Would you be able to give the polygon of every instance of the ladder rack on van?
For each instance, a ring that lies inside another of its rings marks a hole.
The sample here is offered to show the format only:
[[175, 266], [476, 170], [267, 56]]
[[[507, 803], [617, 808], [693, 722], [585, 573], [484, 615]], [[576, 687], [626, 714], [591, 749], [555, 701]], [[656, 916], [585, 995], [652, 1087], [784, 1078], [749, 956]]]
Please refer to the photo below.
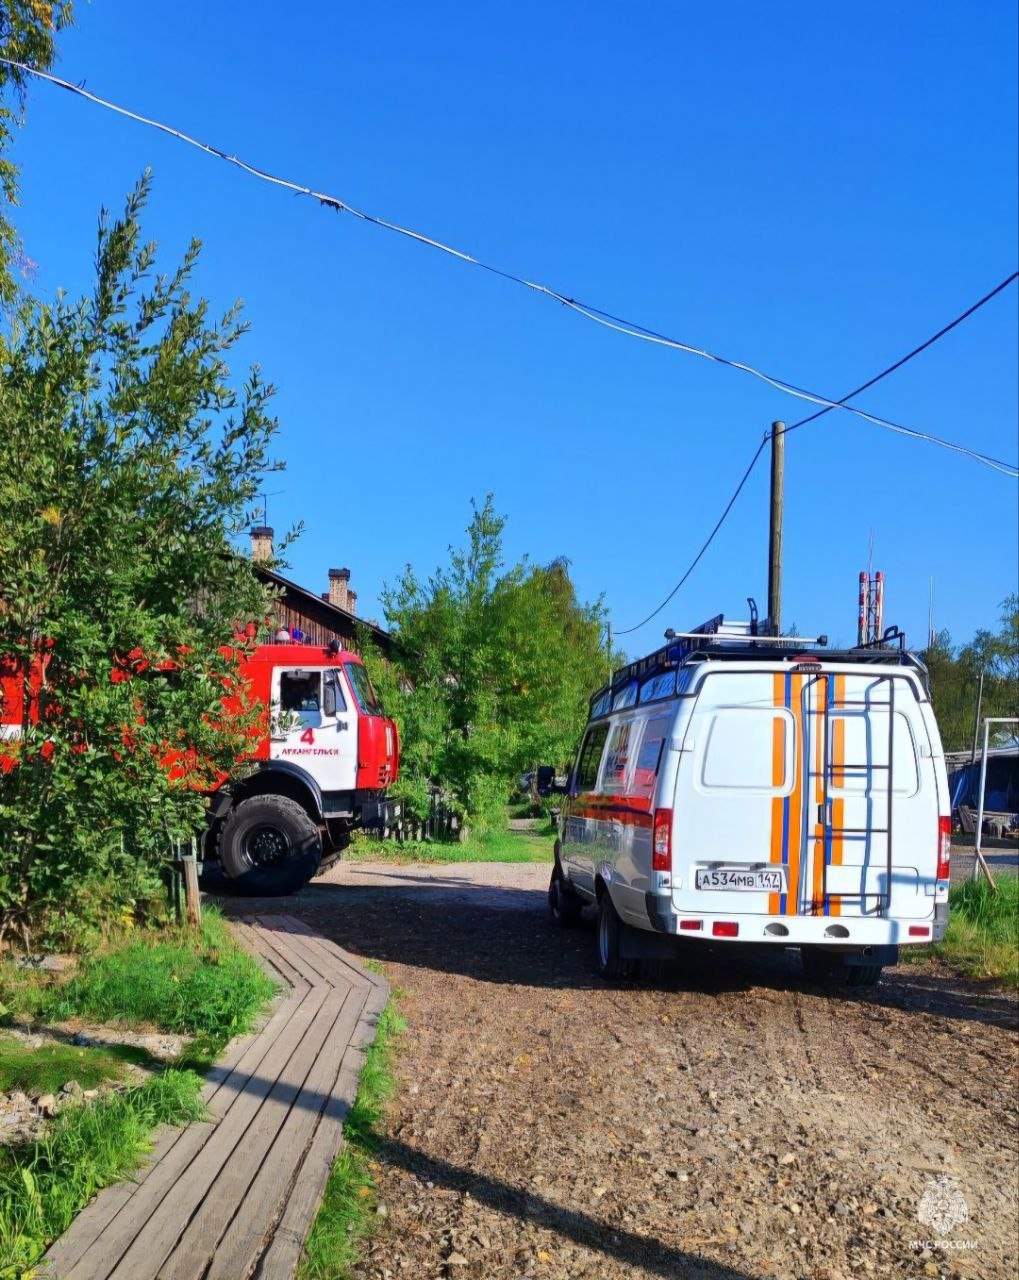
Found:
[[689, 632], [666, 631], [666, 645], [614, 671], [611, 680], [590, 698], [590, 718], [596, 718], [621, 705], [620, 698], [629, 687], [634, 687], [633, 701], [637, 700], [637, 685], [643, 686], [654, 677], [706, 660], [745, 661], [754, 659], [792, 664], [801, 668], [821, 661], [822, 655], [826, 662], [897, 665], [917, 669], [927, 687], [927, 672], [923, 662], [905, 648], [905, 634], [896, 627], [889, 627], [879, 640], [847, 649], [829, 649], [827, 635], [815, 637], [778, 636], [758, 634], [756, 622], [731, 621], [727, 623], [721, 614]]

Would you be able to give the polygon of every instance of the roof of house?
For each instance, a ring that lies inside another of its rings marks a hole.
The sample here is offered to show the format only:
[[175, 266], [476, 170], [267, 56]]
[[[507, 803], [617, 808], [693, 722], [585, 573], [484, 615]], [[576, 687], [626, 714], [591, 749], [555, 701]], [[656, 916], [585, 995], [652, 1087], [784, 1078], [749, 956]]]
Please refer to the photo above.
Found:
[[373, 640], [382, 648], [388, 650], [392, 642], [390, 634], [384, 629], [333, 603], [312, 591], [257, 562], [253, 562], [252, 567], [261, 578], [277, 586], [287, 593], [299, 598], [310, 614], [334, 626], [337, 631], [353, 635], [358, 625], [366, 627]]

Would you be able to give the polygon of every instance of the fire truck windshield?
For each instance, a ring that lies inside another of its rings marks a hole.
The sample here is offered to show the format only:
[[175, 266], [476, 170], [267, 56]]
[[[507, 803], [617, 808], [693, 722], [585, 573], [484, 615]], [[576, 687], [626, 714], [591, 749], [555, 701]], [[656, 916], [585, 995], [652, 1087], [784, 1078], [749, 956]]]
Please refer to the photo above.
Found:
[[367, 672], [365, 668], [358, 663], [350, 662], [344, 666], [359, 707], [364, 714], [373, 715], [382, 715], [382, 709]]

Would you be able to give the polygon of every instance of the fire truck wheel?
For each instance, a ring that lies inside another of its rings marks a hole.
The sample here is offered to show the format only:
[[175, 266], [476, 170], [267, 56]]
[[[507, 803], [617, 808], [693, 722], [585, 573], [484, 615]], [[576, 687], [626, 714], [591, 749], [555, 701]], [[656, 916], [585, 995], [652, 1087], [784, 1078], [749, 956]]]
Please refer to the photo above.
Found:
[[847, 963], [844, 957], [836, 953], [805, 947], [800, 949], [805, 977], [810, 982], [817, 985], [834, 986], [874, 986], [879, 980], [884, 968], [880, 965], [852, 965]]
[[219, 841], [220, 862], [235, 891], [249, 895], [282, 895], [294, 892], [310, 880], [317, 870], [322, 857], [322, 842], [319, 828], [300, 805], [285, 796], [261, 795], [246, 799], [232, 809], [224, 822]]
[[583, 903], [580, 898], [570, 890], [557, 863], [553, 870], [548, 891], [548, 899], [550, 914], [553, 922], [557, 927], [566, 929], [579, 925]]
[[599, 901], [596, 936], [597, 942], [597, 964], [600, 975], [607, 980], [626, 979], [634, 977], [637, 971], [638, 962], [622, 957], [620, 949], [622, 924], [613, 906], [609, 895], [606, 890]]

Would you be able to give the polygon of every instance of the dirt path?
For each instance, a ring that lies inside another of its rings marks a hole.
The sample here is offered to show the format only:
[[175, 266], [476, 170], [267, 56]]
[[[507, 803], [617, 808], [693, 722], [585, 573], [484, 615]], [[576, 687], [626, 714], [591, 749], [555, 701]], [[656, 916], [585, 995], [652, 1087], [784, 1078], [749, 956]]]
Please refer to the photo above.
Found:
[[[344, 864], [289, 903], [347, 948], [383, 962], [387, 976], [404, 990], [400, 1008], [409, 1022], [398, 1061], [399, 1092], [389, 1107], [377, 1178], [388, 1215], [359, 1272], [373, 1280], [437, 1277], [496, 1280], [513, 1277], [701, 1277], [718, 1280], [752, 1277], [962, 1276], [990, 1280], [1016, 1275], [1017, 1122], [1015, 1004], [1005, 996], [923, 970], [900, 969], [872, 994], [831, 996], [803, 985], [793, 956], [779, 955], [673, 968], [639, 984], [606, 985], [593, 974], [593, 931], [556, 932], [543, 913], [547, 868], [534, 866], [376, 867]], [[940, 1232], [918, 1221], [918, 1203], [940, 1174], [963, 1195], [969, 1218]]]

